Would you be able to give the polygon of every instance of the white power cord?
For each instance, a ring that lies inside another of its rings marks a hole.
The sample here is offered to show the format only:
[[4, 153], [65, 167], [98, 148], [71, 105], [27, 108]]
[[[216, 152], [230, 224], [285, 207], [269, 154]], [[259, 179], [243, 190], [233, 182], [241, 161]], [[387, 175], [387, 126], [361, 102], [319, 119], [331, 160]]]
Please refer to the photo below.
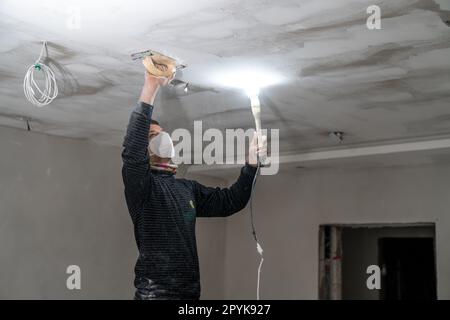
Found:
[[[250, 211], [251, 219], [252, 233], [256, 243], [256, 247], [257, 251], [261, 257], [258, 269], [257, 280], [257, 286], [256, 291], [257, 300], [260, 300], [260, 281], [262, 266], [264, 259], [262, 246], [259, 244], [257, 236], [256, 229], [254, 225], [253, 204], [253, 196], [254, 190], [258, 176], [260, 171], [261, 163], [258, 152], [257, 150], [257, 168], [252, 184], [250, 198]], [[250, 95], [252, 112], [255, 122], [255, 126], [257, 134], [257, 140], [260, 135], [261, 131], [260, 108], [260, 103], [257, 91], [256, 93]], [[259, 145], [258, 139], [257, 141], [257, 147]]]
[[[39, 57], [34, 64], [29, 67], [25, 76], [23, 84], [24, 93], [27, 99], [33, 104], [38, 107], [41, 107], [49, 104], [57, 97], [58, 93], [58, 89], [54, 73], [51, 68], [44, 64], [42, 58], [43, 58], [44, 50], [47, 51], [47, 43], [48, 42], [44, 41]], [[37, 84], [34, 79], [34, 74], [35, 70], [43, 72], [44, 78], [45, 87], [42, 91]]]
[[258, 268], [257, 285], [257, 300], [260, 300], [260, 279], [262, 266], [264, 259], [263, 254], [263, 250], [259, 243], [257, 243], [257, 250], [261, 256], [261, 258], [260, 263]]

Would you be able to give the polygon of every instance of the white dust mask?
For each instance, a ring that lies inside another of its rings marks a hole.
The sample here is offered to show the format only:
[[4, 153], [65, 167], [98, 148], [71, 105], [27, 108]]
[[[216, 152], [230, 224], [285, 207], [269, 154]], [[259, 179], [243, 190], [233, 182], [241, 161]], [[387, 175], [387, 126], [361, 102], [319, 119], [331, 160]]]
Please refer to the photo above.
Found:
[[167, 132], [160, 132], [155, 136], [150, 139], [149, 144], [150, 153], [158, 156], [162, 158], [173, 158], [175, 154], [175, 152], [173, 142], [170, 136]]

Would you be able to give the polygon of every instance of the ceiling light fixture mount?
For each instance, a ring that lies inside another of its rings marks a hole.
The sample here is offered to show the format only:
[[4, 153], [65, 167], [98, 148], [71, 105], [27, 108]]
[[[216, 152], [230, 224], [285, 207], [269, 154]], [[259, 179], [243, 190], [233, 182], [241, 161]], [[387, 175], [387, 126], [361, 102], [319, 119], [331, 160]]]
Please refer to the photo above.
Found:
[[339, 144], [343, 144], [344, 142], [344, 132], [340, 131], [331, 131], [333, 132], [329, 132], [328, 136], [334, 141]]

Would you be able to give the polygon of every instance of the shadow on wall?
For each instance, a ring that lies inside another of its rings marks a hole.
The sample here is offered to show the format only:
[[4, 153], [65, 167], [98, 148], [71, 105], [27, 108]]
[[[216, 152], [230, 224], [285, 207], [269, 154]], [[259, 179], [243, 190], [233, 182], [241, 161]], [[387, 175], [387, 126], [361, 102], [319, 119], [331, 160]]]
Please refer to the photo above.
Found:
[[65, 67], [54, 59], [47, 56], [44, 60], [44, 64], [48, 66], [56, 73], [56, 77], [60, 96], [70, 96], [75, 94], [80, 91], [80, 86], [78, 82], [71, 72]]

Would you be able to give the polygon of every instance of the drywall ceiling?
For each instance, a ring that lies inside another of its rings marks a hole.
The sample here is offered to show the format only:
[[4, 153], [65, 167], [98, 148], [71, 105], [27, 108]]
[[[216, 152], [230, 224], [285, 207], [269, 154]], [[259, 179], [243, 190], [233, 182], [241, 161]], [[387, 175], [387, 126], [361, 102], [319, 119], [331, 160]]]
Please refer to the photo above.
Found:
[[[280, 128], [280, 150], [282, 154], [299, 153], [335, 145], [326, 132], [336, 130], [345, 131], [345, 144], [361, 144], [450, 134], [450, 28], [445, 24], [450, 8], [448, 1], [410, 0], [355, 0], [187, 1], [176, 0], [154, 1], [40, 1], [2, 0], [0, 7], [0, 125], [26, 128], [23, 119], [29, 117], [32, 130], [58, 135], [88, 139], [101, 143], [120, 146], [130, 110], [138, 98], [143, 78], [142, 64], [130, 59], [130, 53], [150, 48], [170, 53], [182, 59], [189, 66], [179, 77], [193, 84], [189, 94], [179, 94], [168, 88], [157, 99], [155, 115], [167, 129], [192, 128], [194, 120], [203, 120], [203, 128], [248, 128], [254, 126], [247, 97], [239, 90], [231, 88], [232, 83], [224, 83], [222, 75], [243, 70], [261, 70], [275, 75], [276, 83], [261, 91], [263, 128]], [[27, 68], [38, 57], [43, 39], [49, 40], [49, 54], [60, 83], [61, 95], [49, 106], [37, 108], [28, 103], [23, 95], [22, 82]], [[370, 30], [366, 27], [367, 7], [374, 4], [381, 6], [382, 30]]]

